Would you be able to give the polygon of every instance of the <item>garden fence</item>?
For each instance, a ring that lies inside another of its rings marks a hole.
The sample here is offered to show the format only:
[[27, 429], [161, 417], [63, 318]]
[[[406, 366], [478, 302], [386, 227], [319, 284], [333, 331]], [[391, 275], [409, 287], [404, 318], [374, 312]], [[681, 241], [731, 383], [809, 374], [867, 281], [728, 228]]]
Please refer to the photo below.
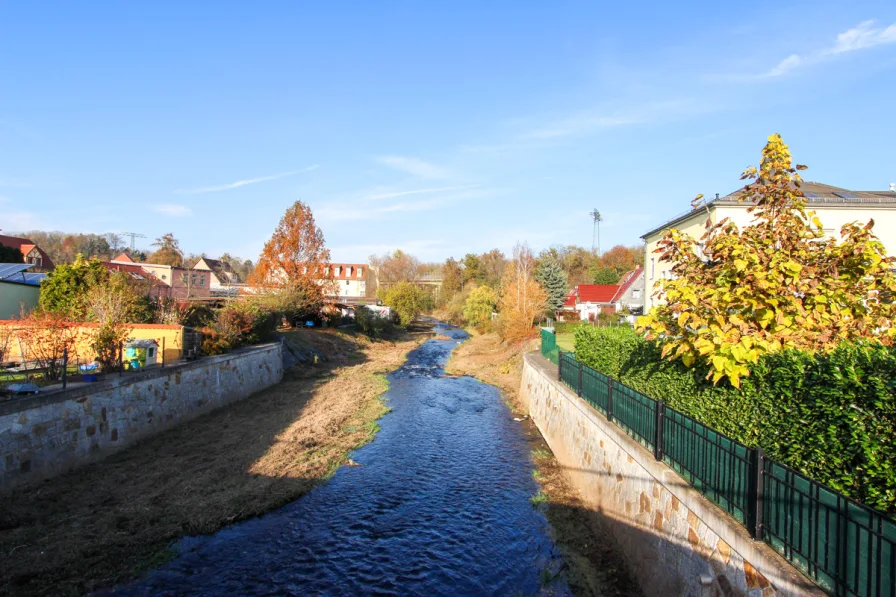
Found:
[[558, 349], [554, 335], [550, 330], [542, 329], [542, 354], [558, 365], [558, 378], [603, 415], [652, 452], [655, 458], [667, 464], [696, 489], [744, 525], [754, 539], [763, 540], [827, 592], [838, 597], [896, 597], [896, 522], [883, 513], [856, 502], [788, 467], [771, 460], [760, 449], [748, 447], [653, 399], [581, 363], [569, 352]]

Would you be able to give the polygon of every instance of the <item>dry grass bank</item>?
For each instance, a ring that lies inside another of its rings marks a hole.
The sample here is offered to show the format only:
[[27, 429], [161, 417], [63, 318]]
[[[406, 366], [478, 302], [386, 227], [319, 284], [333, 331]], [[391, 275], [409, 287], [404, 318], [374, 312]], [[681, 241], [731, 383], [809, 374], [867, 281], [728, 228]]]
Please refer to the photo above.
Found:
[[400, 367], [409, 351], [432, 334], [429, 328], [420, 327], [392, 342], [375, 342], [334, 330], [299, 330], [289, 335], [289, 341], [322, 356], [318, 363], [289, 369], [281, 384], [149, 439], [104, 460], [0, 498], [0, 595], [77, 595], [122, 581], [171, 557], [169, 544], [182, 536], [211, 533], [231, 523], [257, 515], [294, 500], [331, 475], [345, 460], [348, 452], [369, 441], [377, 429], [376, 420], [387, 410], [379, 397], [388, 387], [382, 374]]
[[[596, 514], [585, 505], [578, 492], [570, 483], [563, 469], [556, 460], [533, 422], [528, 418], [520, 422], [531, 448], [534, 468], [533, 475], [541, 486], [543, 495], [532, 501], [546, 503], [548, 519], [555, 533], [555, 539], [564, 556], [567, 566], [567, 577], [574, 594], [580, 597], [600, 597], [641, 595], [638, 586], [628, 574], [623, 561], [612, 540], [604, 530]], [[482, 335], [473, 332], [473, 337], [453, 351], [445, 372], [458, 375], [470, 375], [502, 389], [506, 402], [513, 412], [521, 416], [525, 413], [518, 398], [522, 369], [522, 354], [537, 348], [537, 341], [510, 345], [502, 343], [495, 333]]]

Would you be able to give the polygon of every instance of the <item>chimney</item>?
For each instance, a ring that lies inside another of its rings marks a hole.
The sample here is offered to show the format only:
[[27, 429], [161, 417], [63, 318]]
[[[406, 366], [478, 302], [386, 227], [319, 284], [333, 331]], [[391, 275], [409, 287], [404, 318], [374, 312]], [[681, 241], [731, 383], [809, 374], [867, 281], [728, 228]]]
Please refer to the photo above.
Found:
[[892, 192], [896, 192], [896, 183], [890, 183], [889, 186], [889, 190]]

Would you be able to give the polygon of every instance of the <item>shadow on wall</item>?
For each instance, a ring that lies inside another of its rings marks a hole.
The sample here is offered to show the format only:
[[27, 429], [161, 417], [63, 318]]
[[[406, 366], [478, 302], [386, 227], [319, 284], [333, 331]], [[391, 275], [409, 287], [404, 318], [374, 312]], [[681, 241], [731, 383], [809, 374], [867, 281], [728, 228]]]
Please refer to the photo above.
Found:
[[[334, 463], [340, 462], [348, 449], [364, 441], [371, 429], [359, 424], [355, 431], [347, 431], [352, 422], [349, 409], [339, 410], [329, 391], [322, 393], [322, 387], [338, 368], [363, 364], [366, 359], [351, 339], [329, 333], [319, 351], [334, 356], [328, 361], [285, 372], [282, 383], [152, 437], [96, 463], [90, 464], [35, 485], [20, 487], [0, 497], [0, 595], [54, 595], [81, 594], [118, 582], [164, 561], [170, 543], [184, 536], [208, 534], [239, 520], [249, 518], [296, 499], [332, 472]], [[371, 377], [354, 380], [359, 391], [379, 382]], [[338, 436], [332, 443], [322, 441], [335, 430]]]

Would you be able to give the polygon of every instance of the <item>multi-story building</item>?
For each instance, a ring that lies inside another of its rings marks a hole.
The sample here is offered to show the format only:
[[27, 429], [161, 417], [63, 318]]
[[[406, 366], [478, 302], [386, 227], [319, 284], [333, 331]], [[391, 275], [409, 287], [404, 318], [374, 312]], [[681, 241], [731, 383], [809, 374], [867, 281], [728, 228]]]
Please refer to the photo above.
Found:
[[[873, 230], [891, 255], [896, 255], [896, 185], [891, 185], [888, 191], [854, 191], [814, 182], [803, 182], [800, 187], [807, 199], [808, 210], [815, 211], [823, 226], [826, 235], [837, 239], [842, 225], [852, 222], [866, 223], [873, 218], [875, 224]], [[660, 279], [671, 277], [671, 264], [662, 260], [655, 251], [660, 240], [668, 230], [674, 228], [698, 240], [704, 235], [707, 218], [714, 224], [726, 218], [742, 228], [751, 224], [753, 216], [747, 212], [750, 203], [738, 201], [744, 190], [740, 190], [723, 197], [718, 197], [697, 208], [680, 215], [649, 231], [641, 237], [645, 243], [645, 253], [646, 287], [643, 293], [645, 312], [660, 301], [653, 294]]]
[[130, 259], [126, 254], [122, 253], [109, 263], [113, 265], [135, 265], [163, 284], [166, 289], [165, 295], [171, 298], [180, 299], [207, 298], [211, 296], [211, 270], [198, 270], [168, 265], [147, 263], [137, 263]]

